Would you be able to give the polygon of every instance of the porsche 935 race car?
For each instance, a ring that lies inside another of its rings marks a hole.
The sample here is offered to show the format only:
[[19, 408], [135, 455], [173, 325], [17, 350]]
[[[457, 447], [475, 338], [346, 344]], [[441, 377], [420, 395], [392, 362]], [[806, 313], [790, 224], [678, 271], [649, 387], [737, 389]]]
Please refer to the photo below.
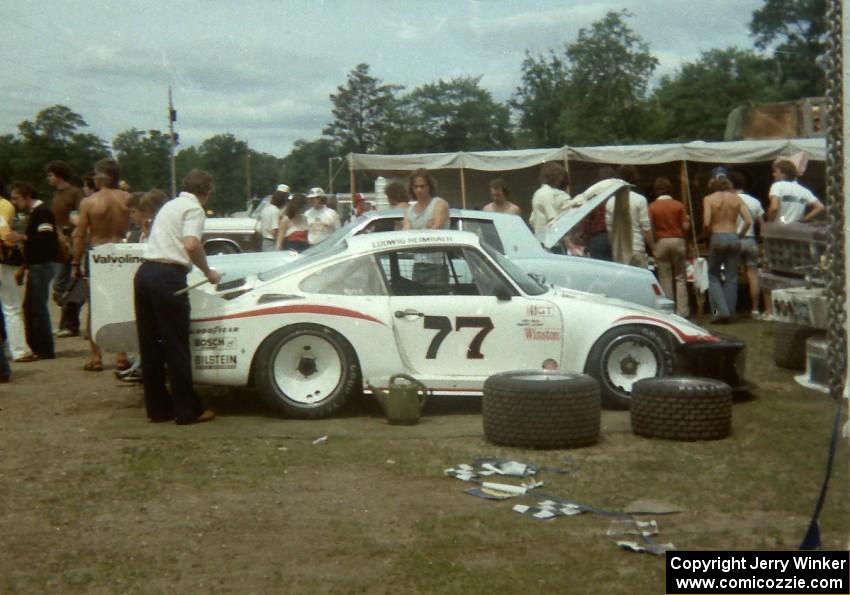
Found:
[[[627, 408], [633, 384], [640, 379], [681, 372], [724, 380], [735, 388], [743, 388], [744, 344], [719, 338], [680, 317], [602, 296], [541, 284], [472, 233], [453, 231], [409, 231], [368, 234], [355, 237], [317, 256], [309, 256], [260, 275], [259, 282], [243, 289], [237, 282], [225, 292], [192, 291], [191, 348], [194, 380], [198, 383], [235, 386], [256, 386], [263, 398], [286, 415], [299, 418], [321, 418], [332, 414], [356, 393], [387, 388], [391, 376], [401, 371], [417, 378], [436, 394], [480, 394], [485, 379], [496, 373], [519, 369], [583, 371], [599, 379], [605, 405]], [[92, 254], [94, 331], [97, 342], [107, 349], [129, 349], [128, 333], [135, 331], [131, 313], [105, 320], [98, 310], [115, 310], [122, 287], [134, 269], [132, 258], [108, 253], [121, 245], [97, 248]], [[123, 267], [120, 280], [107, 267]]]

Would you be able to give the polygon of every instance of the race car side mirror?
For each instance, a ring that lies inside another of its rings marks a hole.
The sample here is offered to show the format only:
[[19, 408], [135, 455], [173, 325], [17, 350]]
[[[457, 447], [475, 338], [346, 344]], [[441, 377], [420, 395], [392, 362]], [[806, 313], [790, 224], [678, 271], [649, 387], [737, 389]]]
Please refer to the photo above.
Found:
[[512, 297], [510, 290], [506, 286], [502, 285], [495, 289], [495, 295], [498, 301], [511, 301]]

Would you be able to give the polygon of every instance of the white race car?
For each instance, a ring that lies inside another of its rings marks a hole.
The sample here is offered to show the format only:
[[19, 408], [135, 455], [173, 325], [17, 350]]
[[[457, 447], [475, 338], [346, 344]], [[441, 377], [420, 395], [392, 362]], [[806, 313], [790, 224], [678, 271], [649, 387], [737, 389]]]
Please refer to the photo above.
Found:
[[[520, 369], [544, 369], [586, 372], [600, 380], [604, 403], [613, 407], [628, 407], [632, 385], [639, 379], [681, 372], [724, 380], [736, 389], [743, 389], [744, 344], [719, 338], [680, 317], [598, 295], [542, 285], [468, 231], [409, 231], [359, 235], [315, 257], [307, 256], [283, 268], [260, 275], [260, 281], [249, 288], [232, 287], [225, 293], [192, 292], [191, 342], [194, 380], [199, 383], [236, 386], [256, 385], [264, 399], [290, 417], [317, 418], [331, 415], [355, 393], [387, 388], [391, 376], [402, 372], [414, 376], [437, 394], [480, 394], [484, 381], [495, 373]], [[93, 295], [101, 294], [104, 283], [98, 281], [98, 267], [121, 262], [125, 266], [133, 259], [94, 253]], [[94, 322], [98, 344], [115, 337], [120, 321]]]

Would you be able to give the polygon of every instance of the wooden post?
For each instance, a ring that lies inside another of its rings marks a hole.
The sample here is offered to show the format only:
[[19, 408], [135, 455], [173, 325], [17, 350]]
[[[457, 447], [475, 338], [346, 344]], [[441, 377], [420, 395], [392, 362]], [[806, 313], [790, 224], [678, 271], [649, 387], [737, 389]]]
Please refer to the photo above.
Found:
[[464, 168], [460, 168], [460, 174], [461, 192], [462, 208], [466, 210], [466, 190], [465, 177]]
[[[689, 181], [689, 175], [687, 166], [687, 162], [683, 160], [680, 166], [680, 190], [682, 198], [686, 201], [691, 224], [690, 224], [693, 243], [694, 264], [696, 270], [696, 262], [699, 257], [697, 233]], [[704, 292], [698, 290], [695, 282], [694, 287], [696, 298], [697, 311], [698, 315], [702, 315], [704, 310], [705, 300]]]
[[568, 177], [568, 182], [566, 192], [572, 196], [571, 188], [572, 182], [572, 178], [570, 174], [569, 161], [565, 154], [564, 161], [564, 167]]
[[680, 192], [683, 200], [686, 200], [688, 211], [691, 222], [692, 237], [694, 245], [694, 252], [698, 257], [697, 242], [697, 235], [689, 181], [689, 175], [686, 161], [682, 160], [680, 168]]

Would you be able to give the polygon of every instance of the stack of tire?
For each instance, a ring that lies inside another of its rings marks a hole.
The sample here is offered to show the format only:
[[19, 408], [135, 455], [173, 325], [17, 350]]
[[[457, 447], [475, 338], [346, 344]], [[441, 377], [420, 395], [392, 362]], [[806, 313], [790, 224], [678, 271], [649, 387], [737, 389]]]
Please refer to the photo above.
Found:
[[482, 414], [484, 433], [487, 440], [499, 445], [532, 448], [572, 448], [592, 445], [599, 441], [601, 422], [601, 403], [599, 383], [589, 375], [537, 370], [500, 373], [489, 377], [484, 384], [482, 404]]
[[807, 339], [822, 332], [810, 327], [787, 323], [775, 323], [774, 328], [774, 335], [773, 354], [775, 366], [793, 370], [801, 371], [806, 369], [806, 343]]

